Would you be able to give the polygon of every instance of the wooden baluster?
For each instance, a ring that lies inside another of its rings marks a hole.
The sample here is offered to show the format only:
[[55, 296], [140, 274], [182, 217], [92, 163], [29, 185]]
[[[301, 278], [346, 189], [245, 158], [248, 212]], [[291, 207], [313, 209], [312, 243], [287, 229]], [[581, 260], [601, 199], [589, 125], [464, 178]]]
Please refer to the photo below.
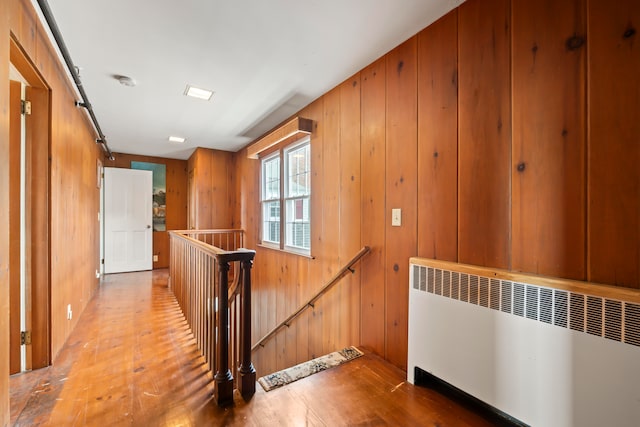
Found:
[[255, 394], [256, 372], [251, 360], [251, 269], [254, 262], [250, 259], [241, 261], [242, 277], [241, 304], [240, 302], [241, 328], [240, 332], [241, 336], [240, 350], [241, 358], [241, 363], [239, 371], [239, 377], [238, 387], [241, 394], [245, 400], [249, 399]]
[[228, 302], [228, 282], [229, 262], [226, 257], [220, 256], [218, 260], [219, 275], [218, 290], [217, 343], [217, 371], [215, 375], [215, 389], [214, 398], [219, 406], [233, 402], [233, 377], [229, 368]]

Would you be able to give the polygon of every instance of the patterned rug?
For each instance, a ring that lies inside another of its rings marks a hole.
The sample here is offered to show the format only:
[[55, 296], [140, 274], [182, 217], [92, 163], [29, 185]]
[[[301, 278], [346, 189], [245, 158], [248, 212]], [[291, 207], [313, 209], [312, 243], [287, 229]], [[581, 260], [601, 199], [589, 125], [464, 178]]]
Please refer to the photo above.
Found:
[[266, 392], [319, 372], [341, 364], [362, 356], [364, 353], [355, 347], [351, 346], [339, 351], [334, 352], [277, 372], [259, 378], [258, 381]]

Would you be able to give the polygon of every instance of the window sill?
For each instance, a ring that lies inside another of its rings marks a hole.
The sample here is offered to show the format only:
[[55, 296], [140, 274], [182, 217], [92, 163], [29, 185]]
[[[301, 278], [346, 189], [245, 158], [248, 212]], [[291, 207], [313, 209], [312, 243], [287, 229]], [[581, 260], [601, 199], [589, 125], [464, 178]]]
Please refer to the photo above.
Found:
[[310, 254], [306, 254], [302, 252], [300, 252], [284, 249], [278, 248], [280, 247], [259, 243], [257, 246], [257, 247], [270, 250], [288, 254], [302, 257], [310, 259], [315, 259], [315, 257]]

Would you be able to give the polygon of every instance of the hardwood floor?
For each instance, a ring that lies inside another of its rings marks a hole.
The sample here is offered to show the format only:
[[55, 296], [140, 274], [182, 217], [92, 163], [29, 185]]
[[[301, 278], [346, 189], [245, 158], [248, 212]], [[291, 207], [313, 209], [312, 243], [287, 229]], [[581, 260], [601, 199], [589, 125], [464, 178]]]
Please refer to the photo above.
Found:
[[167, 283], [167, 271], [148, 272], [108, 275], [83, 314], [81, 320], [58, 357], [54, 366], [11, 378], [11, 422], [17, 426], [50, 425], [54, 426], [115, 425], [164, 426], [236, 425], [263, 426], [275, 425], [294, 426], [302, 425], [323, 426], [351, 425], [490, 426], [490, 422], [438, 393], [405, 383], [405, 373], [370, 353], [358, 359], [267, 393], [258, 384], [255, 396], [246, 403], [238, 394], [232, 407], [220, 408], [212, 402], [213, 382]]

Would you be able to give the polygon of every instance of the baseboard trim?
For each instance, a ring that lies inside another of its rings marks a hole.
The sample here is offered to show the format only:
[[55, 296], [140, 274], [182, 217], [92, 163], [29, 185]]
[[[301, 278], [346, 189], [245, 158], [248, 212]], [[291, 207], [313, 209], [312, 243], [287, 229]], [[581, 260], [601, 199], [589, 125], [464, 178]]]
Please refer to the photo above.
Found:
[[529, 427], [527, 424], [492, 406], [465, 392], [437, 377], [415, 366], [415, 375], [414, 380], [416, 386], [426, 387], [446, 396], [459, 403], [491, 422], [498, 427]]

